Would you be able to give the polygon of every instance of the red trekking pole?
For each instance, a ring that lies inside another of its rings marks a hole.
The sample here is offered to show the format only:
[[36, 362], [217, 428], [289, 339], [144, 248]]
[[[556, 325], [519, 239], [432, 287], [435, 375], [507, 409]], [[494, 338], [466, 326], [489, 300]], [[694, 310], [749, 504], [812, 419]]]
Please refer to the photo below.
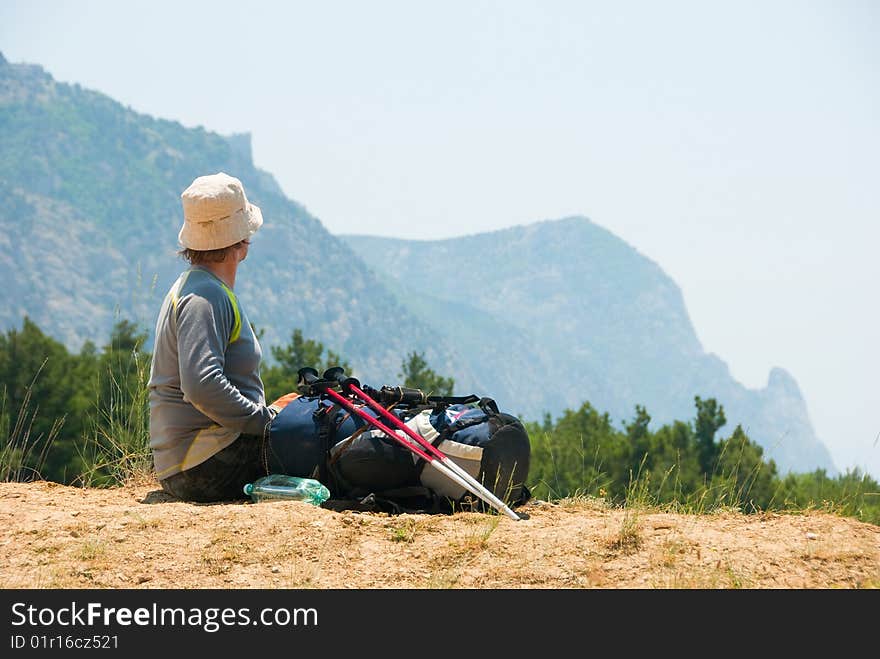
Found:
[[[509, 517], [518, 521], [523, 518], [518, 515], [496, 496], [490, 492], [427, 440], [365, 394], [354, 384], [354, 395], [362, 395], [364, 402], [371, 406], [384, 417], [392, 421], [399, 429], [396, 433], [380, 420], [368, 414], [343, 395], [333, 389], [339, 382], [338, 378], [330, 379], [319, 379], [316, 369], [306, 367], [299, 370], [300, 385], [305, 384], [309, 389], [321, 391], [345, 408], [385, 434], [391, 439], [413, 452], [442, 474]], [[400, 430], [418, 444], [409, 441], [400, 435]], [[339, 376], [343, 373], [342, 369], [337, 367]], [[356, 379], [355, 383], [360, 384]]]
[[[350, 393], [361, 400], [373, 410], [416, 443], [406, 442], [406, 446], [428, 461], [433, 466], [473, 494], [517, 522], [522, 518], [501, 500], [431, 443], [361, 390], [359, 381], [353, 377], [346, 378], [342, 367], [334, 367], [324, 372], [323, 382], [337, 382], [344, 393]], [[364, 413], [366, 418], [378, 427], [372, 417]], [[394, 432], [393, 439], [399, 438], [398, 434]], [[387, 434], [387, 430], [378, 428]]]

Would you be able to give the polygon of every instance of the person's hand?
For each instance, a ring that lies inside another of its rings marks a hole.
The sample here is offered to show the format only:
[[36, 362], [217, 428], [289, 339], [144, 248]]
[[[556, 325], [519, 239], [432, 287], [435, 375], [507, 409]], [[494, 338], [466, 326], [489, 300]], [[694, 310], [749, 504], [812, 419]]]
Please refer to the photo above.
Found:
[[268, 407], [273, 410], [276, 414], [286, 407], [289, 403], [299, 397], [300, 397], [300, 394], [295, 392], [291, 392], [280, 397], [271, 403]]

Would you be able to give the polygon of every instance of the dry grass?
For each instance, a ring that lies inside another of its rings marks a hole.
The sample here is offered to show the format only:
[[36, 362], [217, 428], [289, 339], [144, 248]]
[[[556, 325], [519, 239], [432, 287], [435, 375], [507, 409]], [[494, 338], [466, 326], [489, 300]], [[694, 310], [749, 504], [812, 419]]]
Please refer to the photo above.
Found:
[[640, 514], [637, 510], [626, 509], [623, 514], [619, 530], [616, 535], [612, 537], [607, 541], [607, 547], [613, 551], [632, 552], [638, 551], [642, 547], [643, 543], [642, 533], [640, 519]]
[[420, 529], [420, 523], [418, 519], [411, 517], [406, 517], [401, 522], [390, 525], [391, 529], [390, 538], [393, 542], [403, 542], [410, 543], [414, 542], [416, 536]]
[[718, 588], [877, 588], [880, 584], [880, 528], [828, 513], [746, 515], [728, 511], [710, 515], [686, 515], [630, 506], [621, 510], [587, 497], [525, 507], [531, 518], [518, 522], [503, 516], [470, 512], [432, 516], [335, 512], [298, 503], [200, 505], [173, 501], [160, 492], [156, 484], [110, 489], [82, 489], [44, 483], [0, 483], [0, 587], [82, 588]]

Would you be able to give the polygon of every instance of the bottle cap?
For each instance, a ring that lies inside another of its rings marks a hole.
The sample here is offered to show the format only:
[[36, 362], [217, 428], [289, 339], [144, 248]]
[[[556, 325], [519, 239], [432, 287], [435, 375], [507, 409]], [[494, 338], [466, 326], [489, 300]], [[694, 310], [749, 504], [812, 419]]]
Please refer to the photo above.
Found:
[[249, 496], [252, 494], [253, 490], [253, 484], [249, 483], [244, 485], [243, 490], [245, 494]]

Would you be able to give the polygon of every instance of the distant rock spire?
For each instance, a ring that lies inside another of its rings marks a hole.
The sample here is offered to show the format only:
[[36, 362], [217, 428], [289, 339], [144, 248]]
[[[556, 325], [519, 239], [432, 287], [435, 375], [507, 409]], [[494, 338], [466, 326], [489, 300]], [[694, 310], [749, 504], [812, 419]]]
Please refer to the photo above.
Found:
[[790, 373], [781, 367], [773, 367], [769, 375], [767, 389], [778, 392], [799, 400], [804, 399], [796, 381]]

